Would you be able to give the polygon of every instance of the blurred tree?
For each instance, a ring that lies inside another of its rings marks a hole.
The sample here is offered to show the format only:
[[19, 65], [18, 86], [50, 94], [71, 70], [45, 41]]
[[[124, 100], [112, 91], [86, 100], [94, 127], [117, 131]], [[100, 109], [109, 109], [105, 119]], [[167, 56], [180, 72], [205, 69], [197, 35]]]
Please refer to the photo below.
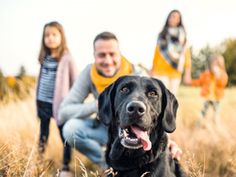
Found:
[[4, 79], [4, 75], [0, 67], [0, 81], [3, 77]]
[[25, 98], [30, 95], [32, 89], [34, 89], [35, 83], [35, 77], [27, 75], [26, 72], [25, 67], [23, 66], [21, 66], [19, 72], [16, 77], [14, 76], [4, 76], [4, 75], [1, 69], [0, 70], [0, 103], [7, 103], [10, 101], [20, 100]]
[[0, 101], [3, 100], [3, 99], [7, 92], [7, 85], [5, 80], [4, 75], [1, 69], [0, 70]]
[[223, 55], [225, 59], [226, 67], [227, 72], [229, 76], [229, 85], [236, 85], [236, 39], [226, 39], [222, 44], [222, 48], [224, 48]]
[[17, 76], [17, 78], [21, 78], [26, 75], [26, 70], [24, 66], [23, 65], [20, 67], [19, 74], [17, 74], [16, 78]]
[[192, 77], [195, 78], [199, 77], [200, 73], [209, 67], [207, 65], [207, 60], [211, 54], [212, 55], [215, 51], [217, 49], [210, 48], [209, 44], [208, 46], [207, 44], [205, 47], [200, 50], [197, 54], [193, 54], [192, 57]]

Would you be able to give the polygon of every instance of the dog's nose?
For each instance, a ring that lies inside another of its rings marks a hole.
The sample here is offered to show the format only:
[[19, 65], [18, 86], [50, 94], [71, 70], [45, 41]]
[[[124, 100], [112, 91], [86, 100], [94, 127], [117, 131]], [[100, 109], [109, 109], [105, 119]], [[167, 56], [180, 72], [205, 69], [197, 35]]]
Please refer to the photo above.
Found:
[[128, 103], [126, 107], [126, 112], [131, 116], [140, 117], [144, 115], [146, 111], [146, 107], [144, 103], [140, 101], [132, 101]]

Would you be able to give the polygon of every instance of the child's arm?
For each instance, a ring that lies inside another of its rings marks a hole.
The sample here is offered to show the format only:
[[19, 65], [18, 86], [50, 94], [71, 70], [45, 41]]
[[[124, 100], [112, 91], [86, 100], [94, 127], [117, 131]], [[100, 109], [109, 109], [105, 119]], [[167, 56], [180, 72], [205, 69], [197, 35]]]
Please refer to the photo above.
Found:
[[216, 78], [216, 83], [217, 87], [224, 88], [227, 84], [228, 80], [228, 76], [225, 72], [221, 72], [219, 76], [217, 77]]
[[201, 86], [204, 79], [204, 73], [200, 74], [200, 76], [198, 79], [194, 79], [191, 81], [191, 85], [194, 86]]
[[194, 86], [200, 86], [201, 84], [200, 83], [200, 79], [195, 79], [191, 81], [191, 85]]

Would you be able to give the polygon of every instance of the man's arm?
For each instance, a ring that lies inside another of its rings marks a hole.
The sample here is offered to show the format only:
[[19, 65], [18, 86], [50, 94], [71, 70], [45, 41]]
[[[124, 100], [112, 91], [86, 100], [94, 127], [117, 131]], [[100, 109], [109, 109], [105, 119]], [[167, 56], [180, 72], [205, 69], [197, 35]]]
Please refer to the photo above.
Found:
[[89, 65], [81, 72], [79, 77], [76, 80], [71, 89], [69, 93], [65, 98], [60, 106], [59, 113], [59, 121], [58, 119], [59, 124], [62, 124], [68, 120], [72, 118], [84, 118], [89, 116], [92, 114], [97, 112], [97, 101], [90, 102], [88, 103], [84, 103], [84, 101], [87, 97], [90, 92], [91, 92], [90, 88], [91, 84], [90, 75], [90, 65]]

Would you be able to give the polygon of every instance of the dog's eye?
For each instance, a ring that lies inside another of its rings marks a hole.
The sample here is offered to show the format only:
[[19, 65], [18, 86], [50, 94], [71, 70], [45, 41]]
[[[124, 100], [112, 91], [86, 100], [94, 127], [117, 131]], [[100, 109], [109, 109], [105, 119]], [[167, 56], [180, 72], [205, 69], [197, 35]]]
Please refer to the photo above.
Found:
[[125, 86], [121, 88], [120, 91], [122, 93], [127, 93], [129, 90], [129, 88]]
[[158, 97], [158, 95], [156, 91], [149, 91], [147, 94], [148, 97]]

